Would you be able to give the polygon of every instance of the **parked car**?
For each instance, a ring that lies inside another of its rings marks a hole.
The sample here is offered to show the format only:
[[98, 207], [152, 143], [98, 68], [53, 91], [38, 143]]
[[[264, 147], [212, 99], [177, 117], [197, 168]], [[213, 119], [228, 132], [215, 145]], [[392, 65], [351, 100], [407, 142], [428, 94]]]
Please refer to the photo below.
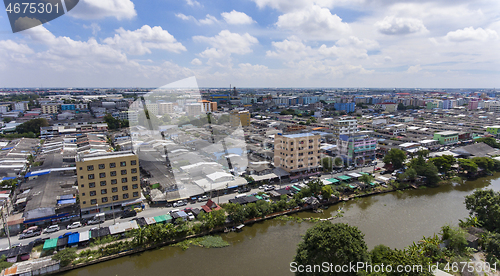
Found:
[[33, 245], [34, 246], [41, 245], [39, 244], [44, 244], [45, 241], [49, 239], [49, 237], [45, 237], [43, 238], [38, 238], [31, 242]]
[[60, 239], [70, 236], [70, 235], [78, 233], [79, 232], [67, 232], [62, 235], [57, 238]]
[[121, 218], [123, 219], [124, 218], [132, 217], [137, 215], [137, 212], [134, 210], [124, 210], [120, 217]]
[[252, 190], [248, 187], [242, 187], [238, 189], [238, 193], [243, 193], [251, 191]]
[[26, 232], [24, 232], [20, 234], [19, 239], [23, 239], [32, 237], [40, 235], [42, 233], [39, 231], [29, 230]]
[[67, 226], [67, 229], [72, 229], [81, 227], [83, 225], [79, 222], [73, 222], [73, 223]]
[[198, 200], [199, 202], [208, 201], [208, 197], [206, 196], [201, 196], [203, 197], [199, 197]]
[[263, 190], [267, 192], [268, 191], [274, 190], [275, 188], [275, 187], [271, 185], [269, 186], [268, 186]]
[[50, 226], [43, 231], [43, 233], [50, 233], [59, 231], [60, 229], [58, 225], [52, 225]]
[[179, 207], [187, 205], [187, 202], [182, 200], [178, 201], [173, 204], [173, 207]]
[[21, 247], [23, 245], [20, 243], [15, 243], [17, 244], [12, 244], [11, 248]]
[[376, 171], [378, 171], [382, 169], [380, 167], [376, 167], [375, 170]]
[[188, 220], [191, 221], [195, 219], [194, 215], [192, 213], [188, 213]]

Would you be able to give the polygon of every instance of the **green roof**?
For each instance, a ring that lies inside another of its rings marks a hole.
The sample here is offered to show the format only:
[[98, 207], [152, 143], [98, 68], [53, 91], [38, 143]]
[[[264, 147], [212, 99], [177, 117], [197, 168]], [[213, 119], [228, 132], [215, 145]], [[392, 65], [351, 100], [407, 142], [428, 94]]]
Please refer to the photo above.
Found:
[[155, 216], [154, 218], [157, 224], [158, 223], [159, 223], [167, 221], [167, 217], [166, 219], [165, 215], [161, 215], [159, 216]]
[[255, 196], [255, 197], [260, 200], [262, 200], [262, 197], [258, 195]]
[[363, 172], [359, 172], [359, 174], [367, 175], [371, 175], [369, 173]]
[[379, 183], [372, 182], [370, 184], [371, 186], [375, 186]]
[[340, 182], [340, 181], [334, 178], [329, 178], [331, 179], [328, 179], [326, 180], [332, 183], [335, 183]]
[[351, 177], [343, 175], [341, 176], [336, 177], [342, 180], [347, 180], [351, 179]]
[[347, 185], [352, 189], [355, 189], [357, 187], [352, 185]]
[[56, 248], [57, 246], [57, 244], [58, 238], [56, 238], [52, 239], [46, 240], [43, 246], [43, 250], [51, 250]]

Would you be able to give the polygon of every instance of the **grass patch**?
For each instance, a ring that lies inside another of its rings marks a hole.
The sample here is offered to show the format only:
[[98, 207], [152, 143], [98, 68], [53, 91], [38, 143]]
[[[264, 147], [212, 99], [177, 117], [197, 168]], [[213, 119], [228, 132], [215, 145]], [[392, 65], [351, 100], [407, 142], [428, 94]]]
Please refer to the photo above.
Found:
[[34, 247], [33, 247], [32, 251], [37, 252], [41, 252], [43, 249], [43, 244], [39, 245], [38, 245]]
[[203, 237], [199, 237], [186, 240], [180, 242], [172, 245], [171, 246], [179, 247], [183, 249], [184, 250], [188, 249], [191, 246], [197, 246], [207, 248], [219, 248], [226, 247], [230, 245], [228, 242], [223, 240], [221, 236], [205, 236]]

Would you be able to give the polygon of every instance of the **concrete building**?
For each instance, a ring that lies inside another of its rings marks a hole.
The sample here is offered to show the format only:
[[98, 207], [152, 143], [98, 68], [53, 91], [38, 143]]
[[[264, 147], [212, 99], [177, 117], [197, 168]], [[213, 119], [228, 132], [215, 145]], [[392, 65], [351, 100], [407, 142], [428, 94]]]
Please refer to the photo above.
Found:
[[44, 114], [57, 114], [59, 109], [59, 104], [55, 103], [44, 103], [46, 104], [41, 104], [42, 112]]
[[193, 116], [193, 117], [201, 115], [202, 108], [200, 103], [192, 103], [190, 104], [186, 104], [186, 111], [188, 116]]
[[13, 110], [17, 110], [24, 111], [29, 110], [28, 102], [26, 101], [22, 101], [24, 102], [16, 102], [11, 105], [12, 109]]
[[438, 132], [434, 133], [433, 139], [436, 140], [438, 140], [440, 144], [444, 145], [453, 144], [458, 142], [458, 132], [452, 131], [445, 131], [441, 132]]
[[116, 152], [94, 155], [81, 155], [77, 156], [76, 161], [77, 175], [80, 198], [80, 205], [82, 216], [89, 215], [100, 212], [119, 210], [124, 206], [141, 203], [141, 194], [138, 156], [131, 152]]
[[10, 110], [10, 104], [0, 104], [0, 114], [4, 114], [9, 112]]
[[202, 107], [202, 112], [208, 113], [211, 112], [216, 112], [217, 110], [217, 102], [211, 102], [206, 100], [202, 100], [204, 101], [201, 101]]
[[468, 106], [468, 110], [477, 110], [478, 108], [479, 101], [476, 99], [471, 99], [473, 100], [469, 101]]
[[344, 111], [348, 113], [356, 111], [355, 110], [355, 103], [353, 102], [349, 103], [335, 103], [334, 106], [335, 110], [340, 111]]
[[248, 111], [244, 111], [232, 110], [230, 114], [230, 124], [232, 127], [236, 127], [240, 125], [244, 127], [250, 126], [250, 112]]
[[281, 168], [289, 173], [291, 178], [297, 178], [304, 175], [305, 170], [308, 175], [316, 174], [320, 166], [320, 146], [321, 140], [319, 134], [303, 133], [298, 134], [282, 135], [276, 134], [274, 141], [274, 166]]
[[385, 102], [383, 103], [375, 104], [375, 109], [381, 109], [387, 112], [393, 112], [397, 111], [397, 104], [392, 102]]
[[153, 115], [158, 115], [159, 113], [158, 114], [159, 109], [158, 108], [158, 104], [156, 103], [146, 103], [146, 107], [149, 113]]
[[500, 134], [500, 126], [496, 125], [497, 126], [488, 126], [487, 128], [487, 132], [491, 134], [496, 135]]
[[371, 161], [375, 160], [377, 141], [376, 139], [364, 133], [354, 133], [356, 134], [341, 135], [337, 141], [337, 149], [339, 154], [346, 164], [350, 165], [354, 164], [361, 165]]
[[159, 102], [158, 105], [158, 113], [159, 115], [170, 114], [174, 113], [173, 103], [167, 102]]
[[357, 120], [355, 119], [343, 119], [335, 121], [334, 121], [331, 126], [334, 136], [338, 138], [341, 135], [352, 134], [357, 132]]

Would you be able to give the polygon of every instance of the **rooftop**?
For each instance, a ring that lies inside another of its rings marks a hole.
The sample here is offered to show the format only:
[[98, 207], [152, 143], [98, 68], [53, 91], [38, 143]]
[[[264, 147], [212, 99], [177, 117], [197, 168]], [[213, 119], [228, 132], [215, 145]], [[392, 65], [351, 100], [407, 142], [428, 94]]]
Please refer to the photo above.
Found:
[[116, 158], [134, 156], [136, 155], [132, 152], [111, 152], [107, 153], [102, 153], [96, 154], [82, 155], [77, 157], [77, 161], [80, 162], [90, 161], [97, 160], [112, 158]]
[[293, 134], [283, 135], [281, 136], [288, 138], [300, 138], [304, 137], [319, 136], [319, 134], [315, 133], [316, 134], [310, 133], [296, 133], [298, 134]]

